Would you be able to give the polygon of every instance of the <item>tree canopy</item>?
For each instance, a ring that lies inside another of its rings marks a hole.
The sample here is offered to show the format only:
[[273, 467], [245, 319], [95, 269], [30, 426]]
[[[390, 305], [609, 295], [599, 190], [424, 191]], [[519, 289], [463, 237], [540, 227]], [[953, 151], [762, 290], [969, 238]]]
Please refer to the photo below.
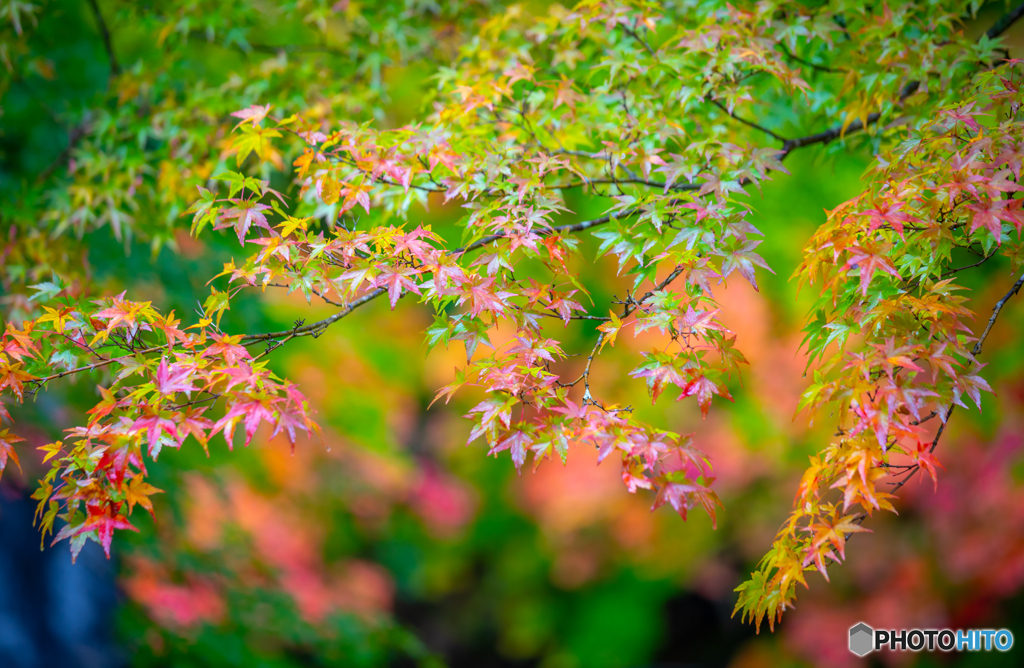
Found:
[[[95, 389], [95, 398], [62, 439], [43, 446], [37, 520], [45, 541], [67, 541], [74, 556], [91, 540], [107, 551], [142, 509], [154, 513], [149, 469], [165, 450], [251, 443], [261, 428], [297, 448], [320, 448], [321, 419], [307, 395], [316, 390], [272, 360], [303, 339], [328, 336], [339, 322], [376, 301], [407, 320], [392, 344], [458, 350], [457, 367], [433, 388], [435, 406], [466, 400], [469, 438], [521, 471], [560, 465], [590, 448], [604, 467], [621, 467], [622, 494], [646, 495], [653, 508], [667, 505], [685, 520], [695, 509], [715, 520], [722, 509], [700, 419], [679, 433], [632, 402], [624, 387], [645, 385], [651, 402], [692, 404], [703, 418], [744, 393], [745, 338], [715, 293], [738, 281], [757, 289], [774, 270], [759, 248], [765, 237], [754, 223], [763, 187], [788, 178], [792, 155], [813, 150], [872, 156], [860, 193], [825, 213], [810, 239], [788, 234], [783, 242], [802, 249], [793, 280], [814, 295], [800, 349], [808, 377], [796, 420], [826, 422], [834, 437], [818, 442], [796, 490], [791, 514], [737, 593], [736, 614], [774, 628], [814, 570], [826, 578], [856, 533], [870, 531], [876, 511], [899, 511], [899, 489], [917, 475], [942, 485], [942, 438], [956, 407], [981, 409], [989, 335], [1023, 283], [1021, 174], [1024, 151], [1024, 62], [1010, 58], [1000, 37], [1024, 11], [1024, 4], [983, 25], [963, 2], [665, 2], [585, 0], [575, 5], [452, 1], [188, 0], [82, 3], [9, 0], [0, 7], [4, 99], [2, 301], [5, 327], [0, 343], [0, 473], [26, 458], [17, 406], [75, 382]], [[229, 262], [193, 262], [194, 284], [152, 290], [106, 268], [116, 263], [190, 262], [201, 243], [217, 244]], [[274, 292], [302, 295], [309, 313], [278, 329], [254, 327], [245, 310]], [[93, 26], [102, 58], [90, 60], [60, 45], [69, 16]], [[999, 300], [981, 305], [964, 296], [972, 276], [997, 276]], [[384, 347], [394, 326], [364, 321]], [[608, 275], [596, 282], [585, 268], [599, 262]], [[78, 71], [81, 63], [106, 62], [104, 71]]]

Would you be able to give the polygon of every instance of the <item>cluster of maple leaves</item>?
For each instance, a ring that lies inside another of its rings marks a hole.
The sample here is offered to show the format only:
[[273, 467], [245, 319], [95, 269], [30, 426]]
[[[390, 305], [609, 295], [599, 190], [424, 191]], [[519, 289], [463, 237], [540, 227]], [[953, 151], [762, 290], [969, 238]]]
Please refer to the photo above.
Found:
[[[198, 332], [183, 331], [173, 312], [163, 317], [147, 302], [130, 302], [121, 295], [92, 304], [77, 302], [69, 294], [43, 309], [45, 313], [19, 330], [9, 323], [0, 341], [0, 387], [20, 401], [59, 377], [115, 365], [117, 370], [109, 387], [98, 387], [102, 400], [91, 409], [86, 425], [69, 430], [67, 439], [43, 446], [44, 460], [53, 464], [32, 497], [39, 501], [38, 517], [45, 538], [58, 517], [64, 521], [53, 542], [68, 538], [75, 557], [89, 538], [101, 543], [108, 556], [114, 530], [134, 528], [128, 519], [137, 504], [152, 512], [151, 495], [160, 491], [146, 482], [146, 454], [155, 461], [164, 447], [180, 448], [189, 436], [206, 448], [209, 439], [220, 433], [231, 448], [236, 427], [243, 426], [246, 446], [262, 423], [272, 426], [274, 435], [283, 431], [294, 446], [297, 432], [315, 430], [305, 398], [293, 384], [276, 379], [245, 347], [242, 336], [223, 334], [207, 319], [195, 326]], [[5, 430], [0, 435], [0, 474], [9, 460], [19, 462], [12, 443], [22, 440]], [[53, 283], [36, 286], [40, 294], [74, 292]], [[205, 415], [219, 401], [223, 414], [215, 421]], [[55, 372], [44, 377], [31, 373], [42, 366]], [[4, 408], [0, 416], [11, 419]]]
[[[799, 485], [792, 513], [751, 580], [741, 586], [737, 608], [759, 623], [766, 616], [771, 626], [793, 602], [797, 582], [807, 584], [802, 572], [811, 565], [827, 578], [827, 564], [844, 559], [847, 538], [866, 530], [860, 523], [875, 510], [893, 511], [895, 491], [921, 470], [936, 483], [941, 464], [934, 453], [954, 406], [967, 407], [966, 398], [981, 408], [981, 393], [993, 391], [979, 372], [985, 365], [977, 359], [995, 316], [977, 337], [956, 275], [1002, 255], [1019, 272], [1024, 200], [1017, 198], [1024, 146], [1024, 124], [1020, 115], [1024, 77], [1016, 60], [978, 76], [973, 93], [912, 131], [895, 149], [877, 160], [872, 188], [835, 208], [805, 249], [805, 259], [795, 274], [803, 281], [822, 285], [814, 319], [805, 330], [809, 362], [823, 359], [799, 405], [813, 414], [839, 414], [838, 439], [812, 460]], [[833, 500], [832, 490], [841, 490], [841, 498]]]
[[[484, 21], [452, 62], [440, 68], [425, 123], [393, 129], [265, 102], [233, 111], [238, 125], [220, 142], [220, 161], [188, 175], [201, 194], [188, 210], [195, 236], [228, 229], [251, 254], [219, 273], [197, 324], [185, 328], [147, 303], [117, 297], [90, 303], [71, 283], [41, 283], [20, 307], [30, 317], [7, 323], [0, 354], [0, 389], [19, 401], [68, 374], [110, 372], [87, 424], [44, 450], [51, 467], [36, 495], [44, 531], [60, 517], [75, 554], [89, 538], [109, 549], [114, 529], [127, 529], [135, 505], [152, 510], [144, 460], [191, 437], [204, 446], [217, 433], [229, 442], [242, 424], [247, 444], [261, 424], [289, 435], [317, 430], [301, 392], [269, 371], [261, 358], [295, 337], [316, 336], [363, 304], [385, 296], [393, 309], [410, 294], [434, 310], [429, 345], [463, 342], [467, 362], [438, 398], [474, 385], [484, 398], [469, 412], [471, 442], [483, 437], [492, 455], [507, 451], [516, 466], [567, 457], [573, 447], [586, 446], [619, 458], [628, 491], [654, 490], [656, 506], [668, 503], [683, 517], [694, 507], [716, 516], [710, 465], [691, 439], [645, 423], [592, 388], [592, 361], [624, 331], [659, 331], [661, 347], [645, 351], [631, 376], [646, 382], [653, 402], [669, 389], [707, 414], [714, 397], [731, 399], [725, 380], [746, 361], [719, 317], [712, 284], [738, 276], [757, 288], [755, 267], [766, 269], [746, 198], [792, 151], [881, 127], [870, 141], [890, 143], [906, 124], [907, 136], [884, 157], [866, 194], [835, 210], [812, 241], [798, 275], [823, 282], [823, 294], [806, 340], [812, 361], [835, 343], [841, 350], [819, 369], [804, 402], [811, 409], [840, 407], [842, 438], [815, 458], [798, 494], [796, 510], [753, 579], [742, 587], [738, 609], [771, 623], [790, 604], [804, 571], [843, 557], [844, 541], [863, 518], [849, 509], [892, 509], [891, 494], [876, 489], [885, 474], [938, 468], [927, 422], [988, 388], [978, 371], [962, 298], [955, 296], [953, 250], [1018, 258], [1008, 230], [1021, 228], [1020, 201], [1012, 198], [1020, 172], [1019, 79], [1013, 63], [992, 72], [993, 43], [968, 43], [958, 29], [959, 3], [904, 4], [875, 11], [851, 1], [811, 9], [791, 1], [695, 8], [647, 2], [585, 0], [570, 9], [554, 4], [539, 16], [515, 6]], [[219, 327], [234, 295], [248, 289], [297, 291], [337, 308], [329, 318], [277, 332], [230, 334]], [[630, 283], [624, 294], [597, 308], [575, 270], [587, 257], [577, 235], [590, 230]], [[461, 246], [427, 226], [409, 223], [418, 206], [461, 204]], [[593, 327], [590, 351], [563, 351], [557, 329], [575, 323]], [[85, 186], [74, 214], [57, 211], [57, 232], [96, 220]], [[759, 121], [789, 115], [829, 129], [793, 137]], [[570, 222], [569, 193], [583, 193], [601, 206], [601, 216]], [[14, 455], [15, 435], [0, 431], [0, 471]], [[295, 168], [285, 187], [271, 188], [267, 176], [283, 170], [286, 155]], [[182, 189], [170, 159], [159, 172], [167, 193]], [[121, 172], [120, 197], [127, 200], [141, 178]], [[186, 141], [172, 148], [175, 160], [189, 161]], [[853, 331], [865, 338], [856, 351], [844, 352]], [[503, 345], [491, 342], [503, 327], [515, 332]], [[162, 214], [184, 210], [170, 194]], [[831, 488], [843, 489], [842, 503], [825, 499]], [[910, 456], [907, 465], [889, 460], [895, 452]], [[976, 97], [956, 99], [969, 82]], [[587, 354], [582, 370], [567, 361]], [[125, 218], [107, 212], [114, 230]], [[97, 170], [85, 180], [110, 182]]]

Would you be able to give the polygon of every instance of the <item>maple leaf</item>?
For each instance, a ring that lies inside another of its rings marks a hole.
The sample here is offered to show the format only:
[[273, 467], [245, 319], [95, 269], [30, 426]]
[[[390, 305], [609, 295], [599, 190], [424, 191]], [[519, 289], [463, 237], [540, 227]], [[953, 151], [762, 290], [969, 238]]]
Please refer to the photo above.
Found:
[[293, 451], [296, 443], [296, 429], [304, 430], [309, 436], [311, 429], [310, 421], [301, 411], [283, 410], [278, 412], [271, 438], [273, 438], [283, 431], [287, 434], [288, 439]]
[[180, 323], [180, 320], [174, 318], [174, 311], [172, 310], [164, 319], [155, 321], [154, 326], [163, 333], [169, 346], [173, 346], [177, 343], [185, 344], [189, 339], [189, 335], [177, 327]]
[[856, 246], [849, 249], [849, 258], [844, 266], [845, 270], [859, 269], [860, 275], [860, 289], [862, 296], [866, 298], [868, 287], [875, 273], [881, 271], [889, 274], [900, 280], [901, 276], [889, 258], [882, 254], [867, 248]]
[[206, 407], [196, 409], [194, 408], [183, 414], [179, 414], [178, 419], [177, 432], [175, 437], [180, 447], [188, 435], [192, 435], [199, 441], [207, 455], [209, 457], [207, 431], [212, 428], [214, 423], [210, 420], [202, 416], [206, 409]]
[[236, 127], [248, 121], [254, 126], [258, 126], [260, 122], [264, 119], [272, 106], [269, 104], [263, 106], [254, 104], [247, 108], [233, 112], [229, 115], [242, 119]]
[[[54, 537], [53, 545], [65, 538], [85, 537], [90, 533], [94, 533], [97, 541], [101, 544], [108, 559], [110, 558], [110, 549], [114, 531], [119, 529], [126, 530], [139, 531], [125, 517], [105, 506], [89, 505], [87, 509], [88, 513], [86, 520], [78, 526], [67, 525]], [[73, 562], [81, 548], [80, 542], [76, 552], [74, 543], [72, 549]]]
[[247, 236], [253, 224], [272, 232], [272, 228], [263, 212], [268, 210], [272, 207], [251, 200], [234, 200], [235, 207], [222, 212], [213, 228], [215, 229], [234, 228], [240, 244], [245, 244]]
[[572, 113], [575, 113], [577, 103], [585, 99], [585, 97], [574, 90], [573, 85], [573, 81], [562, 75], [562, 78], [555, 92], [553, 110], [564, 104], [570, 109]]
[[687, 311], [682, 317], [676, 318], [676, 323], [677, 329], [681, 332], [689, 332], [703, 336], [708, 331], [727, 331], [724, 327], [717, 322], [715, 318], [720, 311], [717, 309], [709, 311], [701, 310], [694, 310], [692, 305], [687, 305]]
[[475, 413], [480, 414], [479, 422], [471, 432], [467, 445], [486, 433], [491, 432], [497, 428], [499, 422], [504, 424], [507, 429], [510, 425], [511, 411], [509, 402], [495, 399], [490, 399], [482, 402], [470, 410], [465, 417], [470, 418]]
[[697, 175], [705, 179], [697, 193], [698, 197], [703, 196], [709, 193], [715, 193], [719, 198], [723, 198], [728, 192], [740, 193], [744, 192], [742, 185], [736, 180], [722, 179], [720, 175], [706, 172]]
[[192, 385], [191, 379], [195, 372], [195, 368], [179, 364], [168, 365], [165, 356], [158, 367], [155, 377], [155, 387], [158, 392], [164, 395], [171, 395], [178, 392], [186, 393], [189, 397], [191, 393], [198, 389]]
[[588, 404], [578, 405], [570, 399], [566, 399], [563, 407], [554, 407], [550, 410], [563, 414], [570, 419], [579, 420], [586, 420], [590, 407]]
[[524, 337], [517, 337], [517, 345], [508, 350], [510, 355], [523, 355], [527, 366], [533, 366], [537, 359], [541, 359], [550, 362], [554, 362], [555, 358], [548, 349], [549, 346], [555, 351], [561, 353], [555, 341], [551, 339], [535, 339]]
[[668, 482], [659, 489], [652, 509], [656, 509], [668, 502], [684, 521], [687, 517], [687, 511], [699, 503], [708, 512], [714, 527], [717, 526], [714, 508], [721, 505], [717, 495], [712, 491], [704, 486], [693, 483]]
[[[117, 447], [110, 447], [105, 450], [97, 465], [98, 469], [103, 470], [110, 481], [116, 488], [121, 486], [127, 472], [131, 453], [128, 445]], [[58, 454], [63, 444], [59, 441], [45, 447], [46, 459]]]
[[430, 406], [444, 395], [446, 405], [454, 394], [466, 383], [466, 376], [464, 370], [455, 369], [455, 380], [451, 383], [443, 387], [437, 391], [435, 397], [431, 402]]
[[922, 221], [916, 217], [904, 212], [905, 202], [900, 201], [892, 203], [879, 203], [877, 207], [857, 214], [869, 218], [868, 231], [875, 231], [878, 227], [888, 224], [899, 234], [904, 235], [904, 223], [921, 223]]
[[251, 359], [251, 355], [247, 349], [239, 344], [242, 339], [242, 335], [212, 334], [215, 343], [210, 345], [201, 353], [201, 357], [205, 357], [217, 355], [222, 356], [224, 360], [229, 366], [233, 366], [240, 360], [246, 360]]
[[282, 137], [281, 133], [274, 129], [268, 129], [253, 125], [241, 127], [242, 136], [234, 139], [231, 147], [237, 151], [237, 165], [241, 166], [250, 153], [254, 152], [262, 161], [273, 147], [269, 139]]
[[162, 438], [166, 435], [175, 440], [177, 436], [177, 427], [174, 421], [158, 414], [151, 414], [136, 419], [131, 426], [132, 431], [146, 431], [150, 455], [155, 461], [166, 441]]
[[599, 351], [607, 344], [614, 346], [618, 333], [622, 326], [622, 322], [613, 310], [609, 310], [610, 317], [609, 321], [601, 325], [597, 328], [603, 335]]
[[774, 274], [775, 273], [767, 264], [762, 257], [752, 251], [762, 242], [759, 240], [752, 240], [745, 243], [740, 247], [727, 255], [722, 265], [721, 273], [723, 278], [728, 277], [733, 271], [738, 270], [743, 277], [758, 291], [758, 287], [754, 270], [755, 265], [763, 268]]
[[67, 307], [60, 309], [54, 309], [47, 306], [42, 306], [45, 314], [36, 319], [36, 323], [53, 322], [54, 332], [63, 333], [67, 322], [75, 320], [71, 317], [75, 312], [74, 307]]
[[954, 109], [947, 109], [940, 111], [940, 115], [946, 116], [958, 122], [962, 122], [975, 132], [980, 131], [980, 126], [973, 116], [985, 115], [982, 110], [974, 111], [975, 101], [965, 105], [961, 105]]
[[111, 414], [113, 410], [123, 405], [123, 402], [119, 401], [111, 390], [97, 385], [97, 391], [101, 394], [102, 400], [86, 413], [92, 416], [89, 421], [90, 426], [94, 425], [105, 417]]
[[136, 505], [140, 505], [153, 515], [153, 507], [152, 502], [149, 497], [163, 491], [147, 483], [141, 475], [137, 475], [131, 479], [125, 492], [125, 500], [129, 506], [129, 515]]
[[476, 277], [460, 289], [459, 306], [467, 301], [471, 301], [470, 316], [477, 317], [482, 311], [490, 311], [497, 315], [503, 314], [508, 307], [506, 299], [514, 294], [510, 292], [495, 290], [494, 285], [496, 279], [492, 277]]
[[[981, 392], [984, 391], [990, 393], [994, 392], [986, 380], [980, 376], [975, 374], [963, 374], [956, 377], [953, 389], [953, 403], [962, 407], [967, 408], [966, 404], [964, 404], [961, 397], [965, 394], [972, 399], [980, 411], [981, 409]], [[985, 365], [979, 363], [977, 367], [979, 369]]]
[[[845, 547], [846, 537], [853, 533], [870, 532], [870, 530], [860, 525], [860, 521], [856, 515], [845, 515], [834, 521], [821, 520], [810, 525], [806, 528], [812, 535], [812, 546], [813, 556], [805, 560], [805, 564], [812, 560], [819, 566], [819, 570], [825, 575], [823, 564], [818, 561], [822, 557], [827, 557], [837, 561], [845, 560]], [[832, 554], [832, 548], [834, 548], [837, 554]], [[829, 545], [833, 546], [827, 549], [822, 549]]]
[[510, 450], [511, 456], [518, 472], [521, 474], [521, 468], [526, 459], [526, 454], [533, 442], [533, 436], [522, 430], [514, 430], [510, 434], [495, 445], [489, 450], [488, 455], [494, 455], [505, 450]]
[[12, 444], [24, 441], [24, 439], [16, 435], [12, 434], [6, 428], [0, 432], [0, 478], [9, 460], [13, 460], [20, 470], [20, 462]]
[[215, 423], [211, 432], [211, 436], [219, 431], [223, 433], [225, 439], [230, 448], [232, 448], [232, 439], [235, 427], [239, 421], [243, 421], [245, 436], [244, 446], [248, 447], [260, 423], [264, 421], [271, 424], [275, 422], [273, 408], [269, 399], [261, 398], [250, 398], [249, 400], [232, 403], [223, 417]]
[[8, 355], [15, 360], [20, 362], [26, 357], [34, 357], [38, 355], [38, 349], [35, 343], [26, 331], [19, 331], [11, 323], [7, 323], [6, 331], [0, 341], [2, 345], [0, 352]]
[[359, 185], [347, 184], [339, 190], [339, 194], [344, 200], [340, 209], [341, 214], [348, 211], [358, 205], [362, 206], [367, 213], [369, 213], [370, 207], [370, 202], [369, 193], [372, 188], [372, 184], [368, 183], [358, 184]]
[[970, 202], [966, 208], [973, 212], [970, 230], [972, 234], [983, 227], [991, 233], [995, 239], [997, 244], [1001, 244], [1002, 228], [1002, 221], [1010, 222], [1020, 229], [1022, 221], [1016, 212], [1008, 211], [1011, 205], [1019, 200], [1005, 200], [1001, 199], [993, 200], [986, 199], [979, 203]]
[[5, 359], [0, 358], [0, 391], [6, 388], [10, 389], [20, 402], [24, 400], [24, 382], [34, 379], [35, 376], [23, 370], [23, 364], [19, 363], [8, 365]]
[[686, 384], [684, 378], [674, 366], [662, 364], [655, 361], [642, 365], [629, 374], [636, 378], [646, 378], [652, 399], [652, 404], [656, 402], [667, 382], [682, 387]]
[[625, 459], [623, 461], [621, 478], [630, 494], [635, 494], [637, 489], [652, 489], [654, 484], [644, 473], [642, 465], [637, 465]]
[[396, 268], [388, 266], [383, 266], [379, 275], [374, 278], [372, 283], [374, 287], [386, 287], [392, 309], [394, 309], [404, 289], [420, 294], [420, 286], [414, 281], [410, 277], [419, 275], [420, 271], [414, 268]]
[[678, 400], [688, 396], [696, 396], [702, 413], [702, 418], [706, 419], [711, 404], [712, 398], [715, 394], [732, 401], [732, 398], [725, 386], [717, 384], [705, 376], [701, 375], [686, 384]]
[[[666, 177], [664, 188], [666, 194], [680, 177], [685, 178], [685, 182], [689, 184], [700, 170], [700, 166], [696, 164], [691, 160], [683, 156], [670, 152], [671, 162], [661, 166], [654, 170], [657, 173], [664, 173]], [[700, 208], [699, 205], [691, 205], [692, 208]], [[703, 216], [700, 216], [696, 219], [699, 221]]]
[[945, 469], [931, 450], [933, 444], [929, 442], [924, 442], [918, 441], [914, 459], [915, 463], [932, 478], [934, 490], [937, 491], [937, 468]]

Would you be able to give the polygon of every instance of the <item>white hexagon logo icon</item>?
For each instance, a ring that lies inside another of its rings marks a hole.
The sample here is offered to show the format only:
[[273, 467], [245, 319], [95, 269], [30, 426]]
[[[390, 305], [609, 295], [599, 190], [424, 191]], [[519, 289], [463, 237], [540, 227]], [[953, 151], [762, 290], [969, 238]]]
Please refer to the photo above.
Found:
[[849, 650], [861, 658], [873, 650], [873, 628], [862, 622], [850, 628], [849, 633]]

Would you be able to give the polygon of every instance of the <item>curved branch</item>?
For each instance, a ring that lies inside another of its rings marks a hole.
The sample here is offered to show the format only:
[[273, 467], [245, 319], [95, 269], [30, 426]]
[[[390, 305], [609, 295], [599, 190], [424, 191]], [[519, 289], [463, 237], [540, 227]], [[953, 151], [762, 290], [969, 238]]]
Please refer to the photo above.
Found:
[[[984, 343], [991, 331], [997, 318], [1010, 298], [1019, 292], [1024, 285], [1024, 275], [1023, 273], [1010, 289], [996, 304], [985, 328], [972, 349], [971, 353], [974, 357], [980, 354]], [[956, 406], [952, 404], [946, 412], [928, 452], [935, 452], [949, 419]], [[904, 479], [895, 483], [890, 492], [895, 492], [907, 483], [920, 469], [920, 465], [915, 465], [909, 471]], [[867, 517], [866, 512], [857, 517], [861, 521]]]
[[120, 74], [121, 68], [112, 45], [111, 35], [96, 0], [89, 0], [89, 4], [96, 21], [106, 51], [109, 59], [111, 76], [114, 77]]
[[1004, 33], [1008, 29], [1018, 20], [1024, 15], [1024, 4], [1023, 2], [1009, 12], [1000, 17], [997, 21], [984, 35], [990, 39], [995, 39]]

